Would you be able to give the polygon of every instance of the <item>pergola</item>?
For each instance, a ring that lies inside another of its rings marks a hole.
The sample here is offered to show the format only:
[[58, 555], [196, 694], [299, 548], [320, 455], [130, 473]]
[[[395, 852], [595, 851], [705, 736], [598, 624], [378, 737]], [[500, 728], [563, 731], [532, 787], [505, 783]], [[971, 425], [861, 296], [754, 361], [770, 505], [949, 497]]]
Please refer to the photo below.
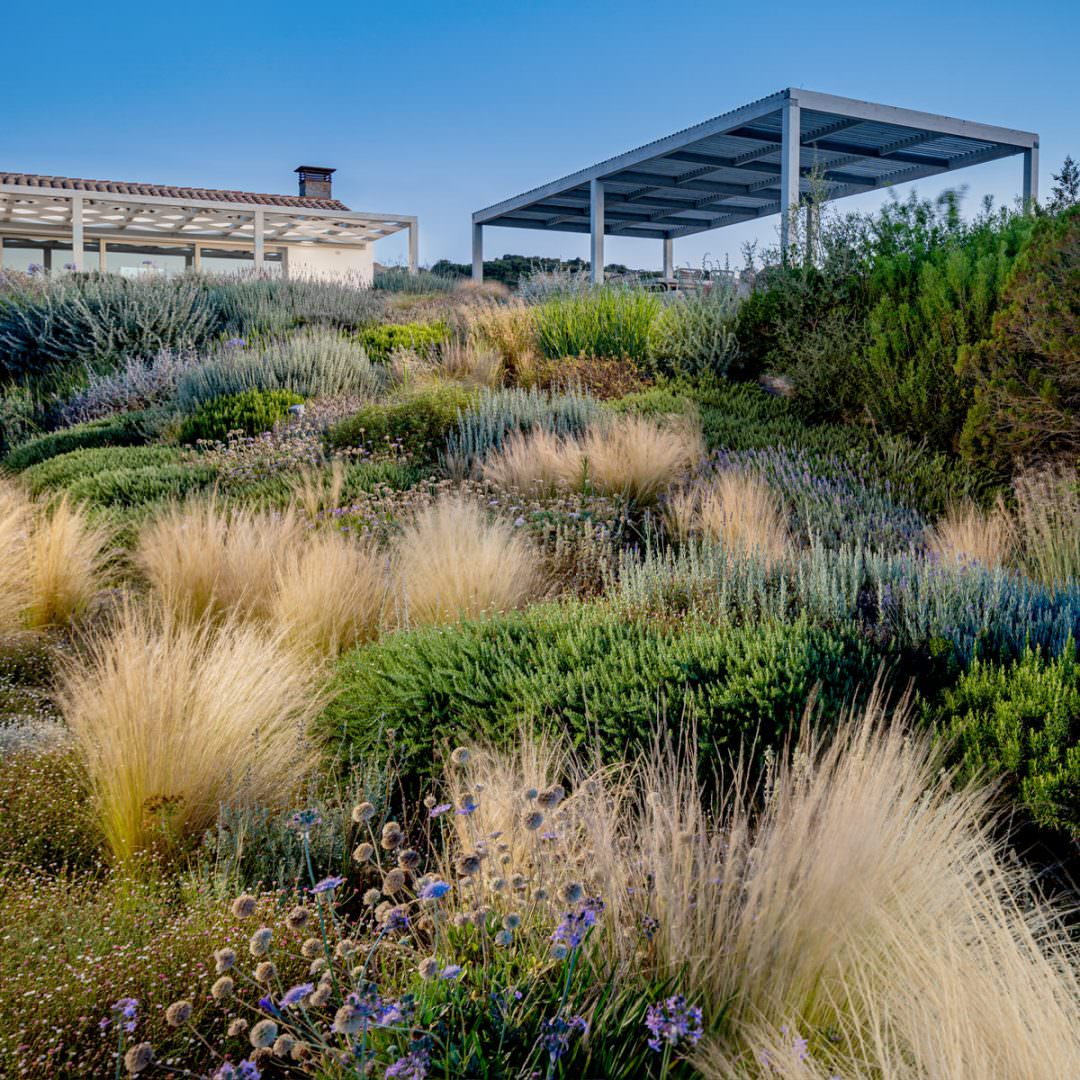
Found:
[[409, 270], [415, 272], [418, 254], [417, 217], [353, 211], [334, 201], [205, 189], [169, 189], [155, 186], [0, 173], [0, 239], [6, 236], [70, 243], [75, 269], [84, 269], [86, 245], [97, 246], [103, 271], [108, 244], [148, 244], [189, 248], [192, 265], [198, 270], [203, 250], [246, 248], [253, 253], [255, 269], [263, 268], [267, 244], [297, 244], [335, 247], [364, 245], [405, 229], [409, 231]]
[[1039, 138], [1037, 134], [805, 90], [790, 88], [474, 213], [472, 242], [473, 278], [483, 278], [483, 228], [497, 226], [590, 234], [592, 279], [603, 281], [604, 235], [661, 239], [665, 279], [673, 277], [673, 242], [676, 238], [776, 214], [781, 215], [781, 246], [789, 249], [793, 214], [802, 202], [831, 200], [944, 173], [1022, 153], [1024, 202], [1037, 198]]

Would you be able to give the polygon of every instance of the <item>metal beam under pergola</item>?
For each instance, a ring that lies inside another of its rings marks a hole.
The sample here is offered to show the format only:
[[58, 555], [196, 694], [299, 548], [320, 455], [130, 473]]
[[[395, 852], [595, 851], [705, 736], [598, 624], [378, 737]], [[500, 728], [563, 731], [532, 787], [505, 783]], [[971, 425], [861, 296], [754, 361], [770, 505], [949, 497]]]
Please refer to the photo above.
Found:
[[677, 238], [777, 214], [781, 215], [781, 247], [789, 250], [793, 215], [803, 200], [828, 201], [933, 176], [1014, 155], [1023, 155], [1023, 198], [1026, 204], [1037, 197], [1039, 138], [1037, 134], [794, 88], [790, 88], [472, 214], [472, 277], [483, 279], [483, 229], [494, 226], [589, 234], [593, 282], [603, 281], [605, 235], [661, 239], [666, 279], [673, 275], [673, 241]]

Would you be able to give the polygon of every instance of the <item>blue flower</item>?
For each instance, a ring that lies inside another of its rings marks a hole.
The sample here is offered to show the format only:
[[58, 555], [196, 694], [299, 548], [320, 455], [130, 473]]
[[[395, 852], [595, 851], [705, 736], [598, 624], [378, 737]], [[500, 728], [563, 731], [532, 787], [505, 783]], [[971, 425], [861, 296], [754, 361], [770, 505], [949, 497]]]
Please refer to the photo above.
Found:
[[551, 936], [553, 942], [566, 945], [570, 950], [579, 947], [590, 929], [596, 924], [597, 916], [604, 908], [603, 902], [597, 898], [590, 898], [583, 901], [578, 909], [565, 912], [563, 918]]
[[694, 1046], [703, 1036], [702, 1013], [700, 1007], [688, 1005], [685, 997], [680, 994], [649, 1006], [644, 1023], [652, 1035], [648, 1042], [649, 1047], [655, 1051], [660, 1051], [665, 1043], [673, 1047], [684, 1039]]
[[317, 894], [328, 892], [335, 889], [345, 882], [345, 877], [328, 877], [315, 884], [312, 888], [312, 893]]
[[540, 1042], [547, 1051], [552, 1063], [558, 1061], [568, 1050], [571, 1038], [578, 1033], [587, 1033], [588, 1025], [584, 1018], [578, 1016], [567, 1018], [557, 1016], [544, 1022], [541, 1033]]
[[279, 1008], [284, 1009], [290, 1008], [302, 1001], [307, 995], [313, 991], [314, 987], [312, 983], [305, 983], [294, 986], [287, 991], [280, 1000], [279, 1004]]
[[321, 815], [315, 809], [305, 809], [292, 814], [290, 821], [291, 826], [306, 837], [312, 829], [322, 823]]
[[448, 802], [432, 807], [429, 813], [429, 818], [433, 819], [438, 817], [450, 810], [453, 807]]
[[419, 894], [419, 900], [437, 900], [450, 891], [451, 887], [447, 882], [440, 880], [436, 880], [428, 883], [422, 888]]
[[421, 1050], [408, 1053], [387, 1067], [384, 1078], [397, 1078], [397, 1080], [422, 1080], [426, 1077], [429, 1063], [429, 1055], [427, 1051]]
[[470, 815], [478, 809], [479, 805], [478, 801], [470, 795], [466, 795], [462, 800], [461, 807], [455, 812], [459, 815]]
[[439, 975], [440, 979], [449, 981], [457, 978], [462, 973], [463, 969], [461, 965], [455, 964], [450, 964], [443, 968]]

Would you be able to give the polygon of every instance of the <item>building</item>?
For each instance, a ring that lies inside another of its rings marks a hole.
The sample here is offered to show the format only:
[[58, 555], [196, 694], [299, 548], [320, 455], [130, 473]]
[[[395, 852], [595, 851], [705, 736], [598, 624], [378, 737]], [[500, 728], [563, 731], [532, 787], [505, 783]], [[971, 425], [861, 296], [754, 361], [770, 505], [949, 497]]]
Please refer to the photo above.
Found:
[[295, 276], [341, 277], [368, 283], [372, 282], [375, 241], [405, 229], [409, 232], [409, 270], [416, 272], [419, 224], [414, 216], [353, 211], [332, 196], [332, 167], [298, 166], [299, 194], [281, 195], [0, 172], [0, 268], [97, 269], [133, 276], [189, 270], [224, 272], [246, 269]]
[[790, 87], [752, 103], [473, 213], [473, 278], [483, 277], [483, 230], [492, 226], [584, 233], [590, 236], [593, 281], [603, 280], [605, 235], [653, 238], [662, 242], [665, 279], [673, 279], [673, 242], [679, 237], [779, 214], [781, 247], [787, 253], [797, 210], [805, 209], [809, 233], [818, 203], [955, 171], [1012, 155], [1023, 156], [1022, 196], [1025, 204], [1037, 198], [1039, 138], [1038, 134]]

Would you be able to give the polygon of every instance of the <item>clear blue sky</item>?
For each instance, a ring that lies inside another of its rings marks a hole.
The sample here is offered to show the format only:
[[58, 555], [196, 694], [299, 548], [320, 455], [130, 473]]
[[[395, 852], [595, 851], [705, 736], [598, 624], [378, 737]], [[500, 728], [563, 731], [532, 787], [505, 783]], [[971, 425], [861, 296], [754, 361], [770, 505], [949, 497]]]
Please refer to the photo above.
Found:
[[[0, 74], [0, 170], [280, 192], [294, 192], [293, 167], [303, 162], [336, 166], [335, 193], [353, 208], [420, 215], [422, 262], [469, 259], [469, 214], [484, 206], [787, 86], [802, 87], [1040, 132], [1042, 194], [1067, 152], [1080, 158], [1080, 93], [1076, 76], [1080, 23], [1079, 0], [876, 2], [661, 3], [621, 2], [334, 2], [174, 4], [56, 1], [44, 8], [12, 1], [0, 21], [5, 45]], [[676, 241], [678, 264], [737, 255], [747, 238], [775, 239], [776, 222], [765, 220]], [[485, 254], [587, 255], [586, 236], [488, 229]], [[968, 185], [970, 210], [985, 193], [1010, 201], [1020, 190], [1019, 157], [962, 172], [949, 181]], [[639, 266], [659, 266], [660, 242], [608, 239], [607, 258]], [[394, 237], [375, 248], [380, 262], [403, 261], [405, 243]], [[861, 196], [839, 204], [853, 208], [873, 205], [879, 196]], [[918, 190], [931, 195], [947, 185], [926, 180]]]

